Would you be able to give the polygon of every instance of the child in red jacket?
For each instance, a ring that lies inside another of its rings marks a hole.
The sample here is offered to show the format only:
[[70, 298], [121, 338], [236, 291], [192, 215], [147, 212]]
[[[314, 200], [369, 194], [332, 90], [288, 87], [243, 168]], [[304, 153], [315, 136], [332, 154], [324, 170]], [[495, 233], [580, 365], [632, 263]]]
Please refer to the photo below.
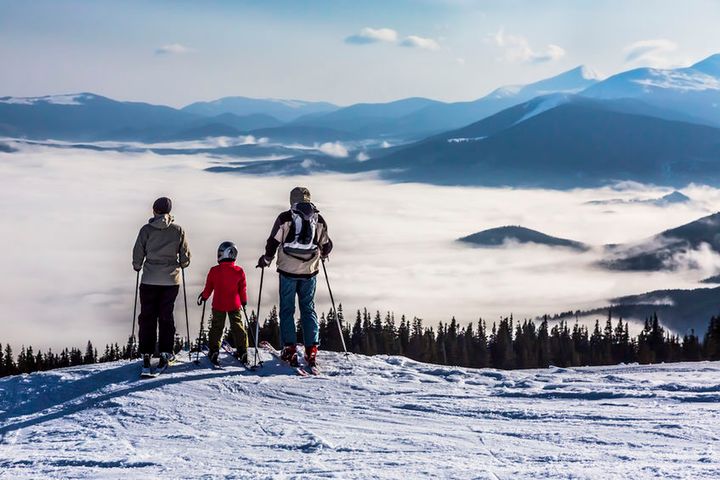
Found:
[[247, 304], [247, 292], [246, 277], [243, 269], [235, 264], [238, 252], [234, 242], [223, 242], [218, 249], [218, 265], [211, 268], [208, 274], [205, 287], [198, 299], [199, 305], [210, 297], [214, 292], [212, 304], [212, 319], [209, 334], [209, 358], [214, 365], [219, 365], [219, 354], [225, 322], [226, 313], [230, 320], [230, 329], [235, 343], [237, 358], [243, 362], [247, 359], [248, 338], [241, 316], [241, 308]]

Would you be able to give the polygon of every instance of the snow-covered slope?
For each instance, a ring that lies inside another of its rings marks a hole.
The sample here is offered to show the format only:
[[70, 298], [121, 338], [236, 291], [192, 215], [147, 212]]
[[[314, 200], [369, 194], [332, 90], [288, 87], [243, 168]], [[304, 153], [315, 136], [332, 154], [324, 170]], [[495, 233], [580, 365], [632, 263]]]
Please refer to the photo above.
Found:
[[653, 105], [682, 113], [714, 126], [720, 125], [720, 55], [713, 55], [688, 67], [673, 69], [639, 68], [616, 74], [585, 89], [582, 95], [598, 99], [634, 98]]
[[401, 357], [348, 357], [321, 351], [324, 377], [297, 378], [271, 362], [258, 374], [231, 366], [220, 372], [184, 362], [156, 380], [137, 380], [138, 364], [126, 362], [72, 368], [0, 380], [0, 478], [427, 478], [716, 478], [720, 467], [720, 363], [704, 363], [515, 371], [477, 370], [420, 364]]

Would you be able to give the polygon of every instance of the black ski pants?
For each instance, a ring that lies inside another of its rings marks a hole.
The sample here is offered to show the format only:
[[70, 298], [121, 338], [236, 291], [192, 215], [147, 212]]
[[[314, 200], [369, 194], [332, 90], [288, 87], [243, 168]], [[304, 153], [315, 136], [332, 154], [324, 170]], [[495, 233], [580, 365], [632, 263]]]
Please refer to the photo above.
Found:
[[179, 285], [170, 286], [142, 284], [139, 287], [141, 310], [138, 320], [139, 324], [139, 354], [154, 354], [157, 341], [159, 352], [173, 352], [175, 332], [174, 313], [174, 303], [179, 291]]

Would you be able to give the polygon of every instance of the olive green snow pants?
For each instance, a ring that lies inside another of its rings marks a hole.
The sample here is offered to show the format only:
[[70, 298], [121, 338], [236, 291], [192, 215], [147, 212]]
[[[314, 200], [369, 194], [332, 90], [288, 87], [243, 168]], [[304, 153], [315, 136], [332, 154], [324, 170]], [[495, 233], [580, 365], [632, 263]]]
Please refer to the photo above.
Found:
[[208, 347], [210, 352], [217, 352], [220, 350], [225, 323], [225, 319], [226, 313], [230, 321], [230, 330], [233, 337], [236, 349], [240, 352], [247, 352], [248, 344], [247, 334], [243, 324], [240, 310], [228, 312], [217, 311], [212, 309], [212, 318], [209, 333]]

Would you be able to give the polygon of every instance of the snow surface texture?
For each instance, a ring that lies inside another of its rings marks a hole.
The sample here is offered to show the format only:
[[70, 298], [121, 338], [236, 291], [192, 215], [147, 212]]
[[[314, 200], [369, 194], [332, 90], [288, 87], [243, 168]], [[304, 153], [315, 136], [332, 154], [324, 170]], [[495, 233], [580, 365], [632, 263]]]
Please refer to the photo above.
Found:
[[321, 352], [322, 377], [301, 378], [270, 359], [259, 373], [247, 372], [227, 356], [225, 370], [212, 370], [203, 356], [201, 367], [184, 362], [156, 379], [138, 381], [139, 364], [134, 362], [94, 365], [0, 379], [0, 479], [52, 478], [478, 478], [499, 479], [518, 478], [718, 478], [720, 466], [720, 362], [512, 371], [478, 370], [422, 364], [400, 357], [369, 357]]

